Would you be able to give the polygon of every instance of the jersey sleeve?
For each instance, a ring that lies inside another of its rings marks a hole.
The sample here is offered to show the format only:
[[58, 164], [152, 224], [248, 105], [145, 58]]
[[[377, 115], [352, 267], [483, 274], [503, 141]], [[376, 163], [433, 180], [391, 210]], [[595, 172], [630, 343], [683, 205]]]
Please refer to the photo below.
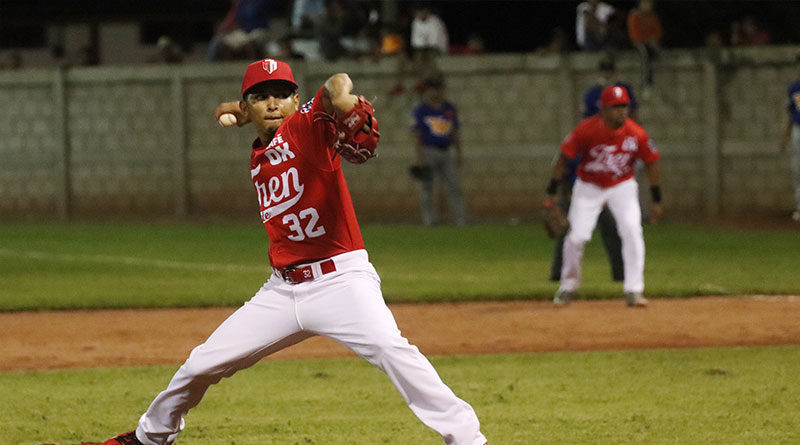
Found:
[[661, 155], [655, 144], [646, 132], [642, 129], [638, 137], [638, 155], [646, 165], [660, 160]]
[[332, 170], [340, 167], [341, 163], [331, 144], [335, 134], [335, 127], [333, 123], [323, 120], [315, 120], [316, 113], [325, 113], [322, 97], [324, 85], [317, 92], [314, 98], [301, 106], [297, 113], [298, 117], [290, 122], [292, 132], [301, 140], [303, 145], [307, 145], [310, 150], [306, 151], [310, 157], [319, 168], [326, 170]]
[[324, 87], [321, 87], [318, 91], [314, 98], [301, 105], [298, 111], [288, 120], [287, 124], [294, 133], [304, 136], [305, 143], [312, 143], [317, 146], [323, 139], [322, 136], [325, 134], [320, 130], [324, 127], [320, 123], [314, 121], [315, 114], [319, 112], [324, 112], [321, 95]]
[[560, 148], [565, 157], [569, 159], [574, 159], [580, 154], [584, 144], [582, 142], [585, 129], [584, 121], [575, 128], [563, 141]]

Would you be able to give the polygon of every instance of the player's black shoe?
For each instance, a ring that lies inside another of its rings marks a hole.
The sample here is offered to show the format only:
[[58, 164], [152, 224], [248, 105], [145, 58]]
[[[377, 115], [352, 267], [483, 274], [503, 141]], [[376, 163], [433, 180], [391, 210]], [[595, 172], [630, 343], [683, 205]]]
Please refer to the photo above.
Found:
[[122, 434], [114, 437], [106, 441], [103, 445], [144, 445], [138, 439], [135, 434], [135, 430]]

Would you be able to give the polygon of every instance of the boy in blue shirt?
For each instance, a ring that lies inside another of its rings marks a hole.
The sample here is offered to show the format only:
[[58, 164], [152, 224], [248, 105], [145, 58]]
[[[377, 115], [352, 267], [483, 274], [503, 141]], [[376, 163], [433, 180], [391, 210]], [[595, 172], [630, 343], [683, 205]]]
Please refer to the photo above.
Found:
[[454, 223], [459, 226], [466, 226], [467, 219], [464, 195], [458, 179], [458, 169], [462, 160], [458, 129], [459, 123], [456, 107], [444, 98], [444, 80], [439, 74], [424, 80], [423, 101], [413, 109], [414, 124], [413, 128], [416, 138], [416, 162], [415, 167], [426, 172], [416, 176], [420, 183], [420, 200], [423, 225], [431, 226], [437, 223], [437, 213], [433, 197], [433, 181], [436, 176], [442, 181], [449, 202]]

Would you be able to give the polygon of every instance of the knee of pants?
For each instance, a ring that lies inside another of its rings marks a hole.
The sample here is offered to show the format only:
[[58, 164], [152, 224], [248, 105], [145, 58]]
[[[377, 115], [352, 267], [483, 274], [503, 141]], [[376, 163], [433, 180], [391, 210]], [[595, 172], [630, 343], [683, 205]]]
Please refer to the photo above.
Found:
[[630, 238], [641, 237], [643, 234], [643, 232], [641, 224], [620, 224], [618, 221], [618, 231], [621, 238]]
[[575, 246], [582, 246], [588, 242], [591, 238], [591, 234], [587, 235], [580, 234], [575, 232], [576, 231], [569, 231], [564, 240], [564, 244]]
[[214, 383], [222, 379], [224, 373], [222, 368], [216, 367], [203, 366], [202, 364], [194, 363], [188, 361], [182, 365], [179, 371], [183, 378], [193, 382], [205, 382]]
[[400, 353], [409, 350], [417, 351], [417, 348], [409, 343], [405, 338], [400, 335], [379, 334], [368, 337], [371, 339], [371, 343], [363, 347], [362, 355], [371, 362], [383, 369], [383, 364], [387, 358], [395, 357]]
[[225, 377], [232, 375], [235, 371], [232, 366], [216, 356], [214, 360], [210, 360], [200, 352], [195, 350], [181, 367], [179, 371], [184, 377], [192, 381], [208, 381], [214, 383]]

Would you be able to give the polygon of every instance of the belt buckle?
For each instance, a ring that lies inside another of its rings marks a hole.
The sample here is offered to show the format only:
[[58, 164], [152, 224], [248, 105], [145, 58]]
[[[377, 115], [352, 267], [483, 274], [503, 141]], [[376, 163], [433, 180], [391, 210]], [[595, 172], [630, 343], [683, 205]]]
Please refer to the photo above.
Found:
[[291, 274], [297, 268], [294, 266], [289, 266], [281, 270], [281, 274], [285, 282], [289, 283], [290, 284], [295, 284]]

